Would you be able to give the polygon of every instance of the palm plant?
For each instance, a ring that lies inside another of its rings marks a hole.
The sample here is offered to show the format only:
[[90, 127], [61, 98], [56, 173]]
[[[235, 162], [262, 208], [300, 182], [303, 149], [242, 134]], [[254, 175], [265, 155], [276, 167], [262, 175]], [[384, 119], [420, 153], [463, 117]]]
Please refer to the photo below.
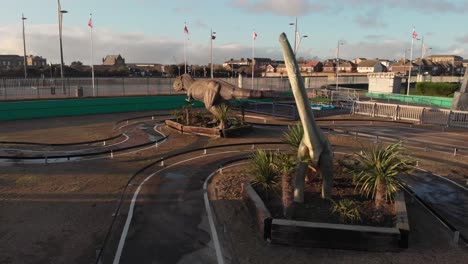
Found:
[[401, 178], [396, 177], [400, 174], [409, 172], [412, 168], [413, 161], [409, 158], [404, 156], [404, 151], [400, 142], [383, 147], [381, 144], [371, 147], [369, 151], [362, 150], [361, 152], [356, 154], [357, 156], [356, 160], [359, 163], [353, 171], [357, 183], [356, 188], [359, 188], [360, 192], [367, 197], [372, 197], [377, 207], [383, 206], [386, 201], [391, 201], [395, 192], [404, 185]]
[[301, 124], [299, 123], [298, 123], [294, 126], [289, 126], [287, 131], [283, 133], [282, 141], [285, 143], [289, 144], [293, 149], [297, 151], [304, 135], [304, 130]]
[[268, 153], [263, 150], [258, 149], [255, 153], [251, 154], [250, 161], [251, 170], [254, 175], [253, 183], [261, 186], [265, 190], [268, 196], [268, 192], [272, 189], [277, 182], [277, 175], [274, 170], [272, 165], [273, 163], [273, 156], [271, 152]]
[[332, 201], [333, 204], [331, 210], [331, 214], [335, 214], [338, 215], [338, 220], [339, 218], [340, 223], [346, 224], [347, 223], [355, 223], [361, 221], [360, 211], [359, 211], [358, 207], [358, 203], [352, 200], [347, 199], [343, 199], [338, 202]]
[[230, 105], [225, 103], [224, 103], [220, 105], [218, 111], [219, 116], [218, 116], [220, 123], [219, 128], [221, 129], [225, 129], [227, 121], [228, 121], [230, 110]]
[[275, 170], [281, 175], [282, 199], [283, 209], [283, 214], [286, 218], [290, 218], [292, 214], [293, 206], [294, 194], [293, 177], [293, 173], [292, 173], [295, 168], [296, 164], [296, 159], [291, 154], [276, 152], [274, 156], [272, 165]]
[[180, 121], [183, 117], [183, 111], [180, 109], [174, 109], [172, 112], [172, 117], [173, 115], [176, 120], [176, 122], [180, 122]]

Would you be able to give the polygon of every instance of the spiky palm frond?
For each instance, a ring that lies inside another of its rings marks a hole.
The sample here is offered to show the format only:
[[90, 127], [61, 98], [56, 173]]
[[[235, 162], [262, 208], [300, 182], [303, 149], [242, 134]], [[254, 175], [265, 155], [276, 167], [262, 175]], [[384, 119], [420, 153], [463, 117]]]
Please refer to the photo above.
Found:
[[219, 106], [219, 112], [218, 110], [219, 115], [219, 119], [225, 122], [227, 121], [229, 117], [230, 111], [231, 108], [229, 104], [224, 103]]
[[263, 190], [268, 190], [272, 189], [277, 182], [278, 177], [272, 165], [273, 163], [274, 155], [270, 152], [268, 153], [260, 149], [251, 155], [250, 160], [250, 164], [251, 170], [254, 175], [253, 183], [262, 186]]
[[301, 124], [299, 123], [298, 123], [294, 126], [289, 126], [287, 131], [283, 133], [282, 141], [288, 144], [296, 150], [298, 149], [304, 135], [304, 130]]
[[385, 190], [384, 196], [386, 201], [392, 200], [392, 196], [400, 187], [405, 186], [401, 179], [397, 177], [400, 173], [405, 173], [411, 170], [412, 160], [404, 156], [404, 151], [400, 142], [384, 147], [380, 144], [373, 147], [368, 151], [364, 150], [357, 154], [357, 160], [359, 163], [354, 171], [355, 177], [357, 181], [357, 186], [356, 186], [363, 195], [375, 199], [380, 186], [380, 189]]
[[359, 209], [359, 204], [352, 200], [347, 199], [343, 199], [338, 202], [332, 201], [333, 204], [331, 210], [331, 214], [335, 214], [338, 215], [338, 220], [339, 218], [340, 223], [355, 223], [361, 221], [361, 217]]
[[288, 174], [292, 172], [295, 168], [297, 163], [297, 159], [292, 155], [287, 153], [279, 152], [275, 152], [273, 157], [273, 161], [272, 165], [275, 170], [280, 174]]

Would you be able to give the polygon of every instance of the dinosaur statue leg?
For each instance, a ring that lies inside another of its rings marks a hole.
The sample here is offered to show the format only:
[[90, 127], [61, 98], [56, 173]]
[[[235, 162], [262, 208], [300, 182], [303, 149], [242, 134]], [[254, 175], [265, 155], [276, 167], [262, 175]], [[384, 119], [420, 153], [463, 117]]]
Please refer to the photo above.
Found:
[[304, 192], [305, 178], [308, 168], [308, 164], [307, 160], [309, 156], [308, 154], [309, 152], [308, 147], [304, 143], [302, 140], [298, 149], [298, 155], [297, 153], [298, 162], [296, 168], [295, 178], [294, 185], [294, 201], [299, 203], [303, 203], [304, 201]]
[[[209, 112], [213, 114], [214, 120], [219, 121], [221, 122], [219, 116], [219, 110], [218, 106], [214, 105], [211, 106], [211, 107], [207, 109]], [[220, 124], [219, 126], [220, 128], [222, 124]]]
[[332, 147], [326, 147], [322, 152], [319, 158], [319, 162], [318, 166], [322, 177], [322, 198], [326, 199], [330, 199], [331, 197], [332, 190], [333, 184], [333, 152], [331, 148]]

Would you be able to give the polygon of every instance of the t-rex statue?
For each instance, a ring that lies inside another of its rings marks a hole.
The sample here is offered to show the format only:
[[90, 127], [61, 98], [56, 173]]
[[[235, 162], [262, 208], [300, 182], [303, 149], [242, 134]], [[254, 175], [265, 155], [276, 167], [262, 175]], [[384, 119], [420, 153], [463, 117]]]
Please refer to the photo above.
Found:
[[[183, 75], [176, 77], [172, 87], [177, 91], [186, 90], [188, 98], [186, 99], [189, 103], [191, 99], [194, 99], [203, 102], [207, 110], [213, 114], [215, 118], [219, 120], [219, 106], [225, 102], [234, 99], [253, 99], [271, 97], [281, 97], [281, 95], [270, 91], [264, 91], [243, 89], [219, 79], [197, 80], [193, 79], [189, 74], [183, 74]], [[224, 129], [224, 124], [221, 122], [219, 128]]]
[[305, 175], [307, 171], [307, 165], [306, 160], [310, 160], [312, 165], [322, 176], [323, 181], [322, 188], [322, 198], [330, 198], [333, 184], [333, 152], [330, 144], [316, 123], [308, 99], [305, 88], [295, 56], [292, 50], [285, 33], [281, 33], [279, 40], [283, 50], [283, 53], [291, 87], [295, 100], [302, 125], [304, 129], [304, 135], [298, 149], [298, 164], [296, 172], [294, 188], [294, 201], [302, 203], [304, 200], [304, 189]]

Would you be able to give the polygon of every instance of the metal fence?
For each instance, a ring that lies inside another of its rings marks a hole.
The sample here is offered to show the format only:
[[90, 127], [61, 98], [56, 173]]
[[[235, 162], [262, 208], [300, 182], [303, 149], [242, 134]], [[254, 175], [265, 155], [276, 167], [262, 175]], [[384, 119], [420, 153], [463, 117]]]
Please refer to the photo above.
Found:
[[[95, 88], [93, 91], [91, 78], [68, 78], [62, 79], [58, 78], [24, 79], [16, 78], [18, 79], [0, 79], [0, 100], [5, 101], [12, 100], [48, 99], [65, 98], [88, 97], [102, 97], [149, 95], [166, 95], [175, 93], [172, 88], [173, 78], [95, 78]], [[243, 78], [240, 86], [238, 78], [227, 78], [221, 79], [227, 82], [245, 89], [285, 91], [291, 91], [290, 87], [289, 78], [275, 78]], [[306, 88], [311, 89], [321, 88], [330, 84], [334, 84], [336, 81], [325, 76], [315, 76], [313, 77], [305, 77], [304, 81]], [[367, 76], [365, 80], [358, 77], [340, 77], [340, 84], [353, 84], [357, 82], [367, 82]]]
[[170, 78], [96, 78], [94, 92], [92, 86], [92, 80], [89, 78], [68, 78], [64, 79], [0, 79], [0, 100], [14, 100], [54, 98], [69, 98], [97, 96], [101, 97], [122, 96], [145, 95], [173, 94], [172, 84], [174, 79]]
[[367, 116], [376, 117], [389, 118], [395, 120], [404, 120], [418, 122], [421, 124], [432, 124], [441, 125], [449, 127], [468, 128], [468, 111], [460, 111], [445, 109], [421, 107], [413, 106], [390, 104], [370, 102], [354, 101], [352, 109], [352, 114], [367, 115]]

